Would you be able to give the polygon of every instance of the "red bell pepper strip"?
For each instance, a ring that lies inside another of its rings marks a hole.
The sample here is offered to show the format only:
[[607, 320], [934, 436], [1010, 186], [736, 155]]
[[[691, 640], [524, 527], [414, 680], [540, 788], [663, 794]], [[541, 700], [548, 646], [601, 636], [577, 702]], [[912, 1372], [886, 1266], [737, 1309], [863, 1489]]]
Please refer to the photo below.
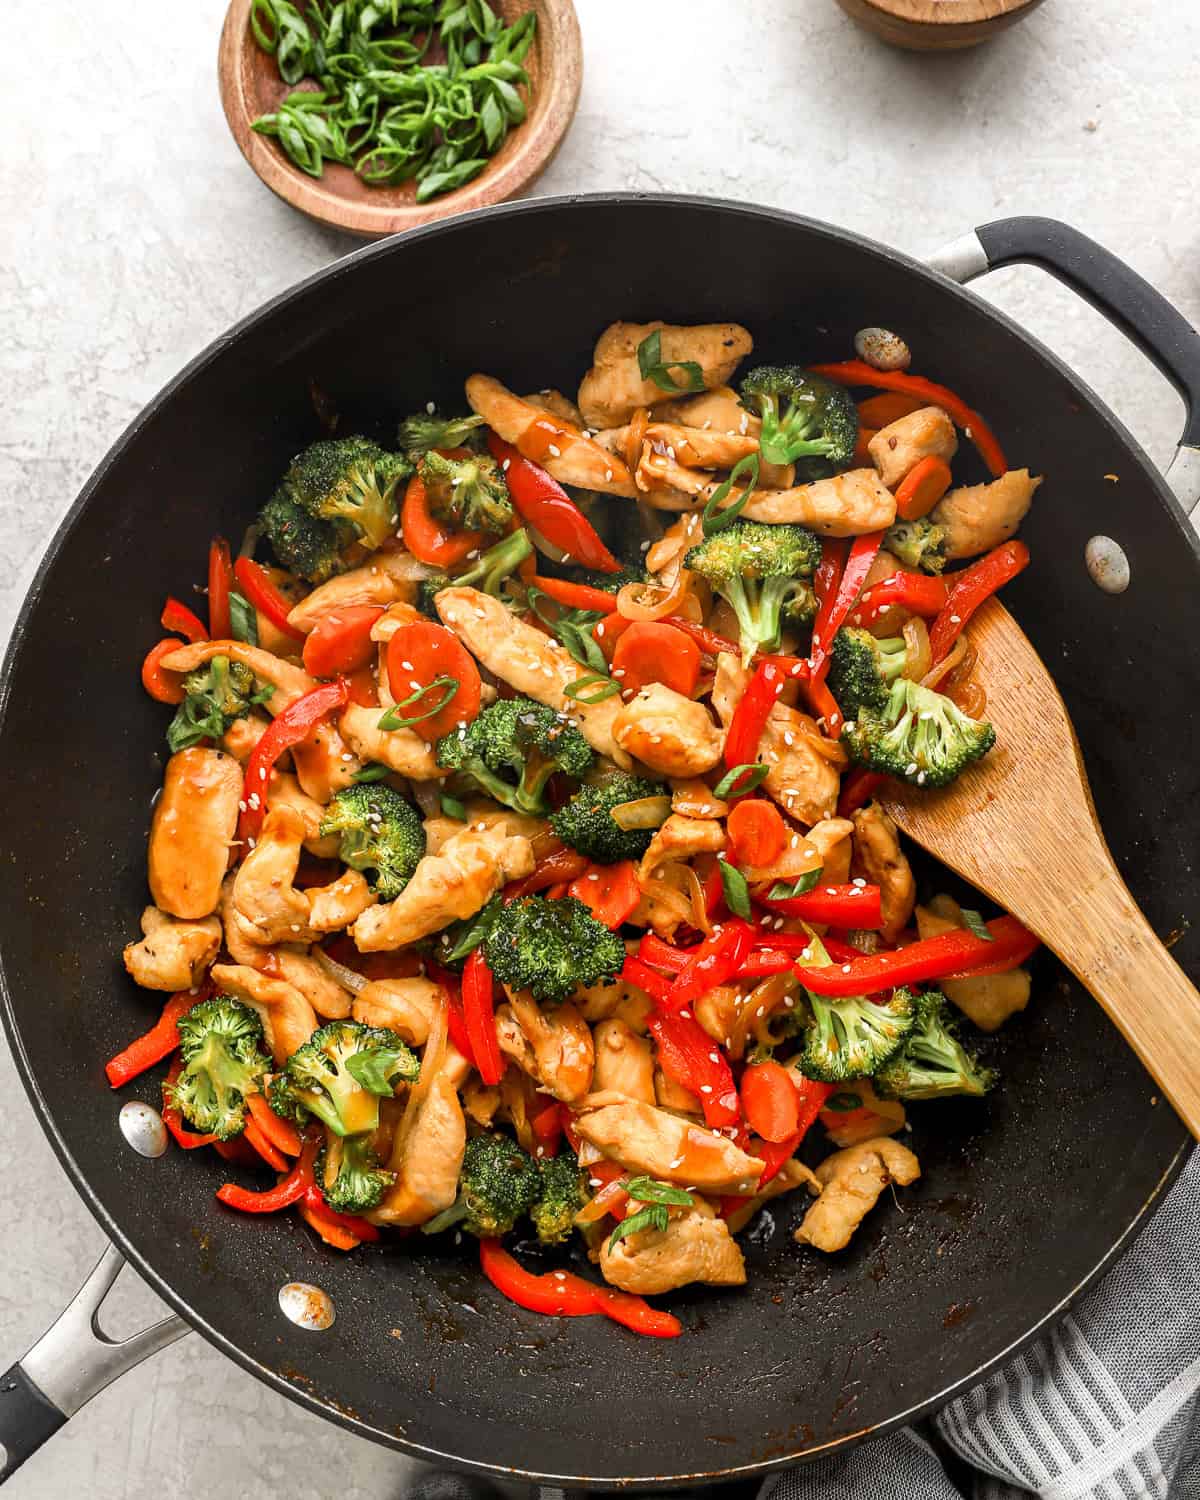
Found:
[[982, 964], [974, 965], [967, 969], [944, 975], [942, 979], [949, 981], [961, 979], [969, 979], [1009, 972], [1025, 963], [1039, 945], [1035, 941], [1027, 952], [1019, 950], [1006, 956]]
[[230, 594], [234, 577], [229, 542], [221, 536], [210, 542], [207, 583], [209, 624], [208, 635], [210, 639], [223, 640], [231, 638]]
[[837, 807], [837, 817], [842, 818], [850, 818], [853, 813], [870, 801], [887, 778], [880, 773], [857, 768], [849, 773], [843, 781]]
[[594, 1290], [599, 1309], [609, 1318], [636, 1333], [646, 1336], [665, 1338], [673, 1338], [682, 1335], [683, 1326], [679, 1319], [670, 1313], [654, 1308], [641, 1297], [606, 1286], [597, 1286]]
[[846, 620], [849, 625], [866, 628], [875, 624], [893, 608], [898, 608], [927, 619], [936, 616], [947, 601], [947, 579], [905, 571], [900, 571], [873, 585], [864, 592]]
[[546, 1106], [530, 1119], [529, 1124], [541, 1155], [551, 1157], [555, 1155], [563, 1131], [560, 1109], [558, 1101], [550, 1101]]
[[115, 1089], [123, 1086], [165, 1058], [179, 1046], [177, 1024], [179, 1019], [190, 1011], [194, 1005], [211, 994], [211, 986], [206, 983], [193, 991], [187, 990], [173, 993], [165, 1003], [160, 1017], [153, 1027], [112, 1058], [104, 1067], [111, 1086]]
[[[828, 656], [834, 639], [862, 590], [866, 578], [880, 550], [884, 531], [855, 536], [837, 578], [836, 588], [829, 589], [822, 598], [813, 628], [809, 665], [813, 681], [823, 679], [828, 669]], [[823, 552], [829, 552], [834, 545], [828, 539], [824, 544]], [[818, 577], [825, 567], [824, 555], [817, 572]]]
[[494, 1006], [494, 980], [480, 947], [469, 954], [463, 971], [462, 986], [464, 1020], [476, 1066], [484, 1083], [490, 1086], [499, 1083], [504, 1071], [504, 1063], [500, 1053], [495, 1029]]
[[840, 734], [844, 717], [823, 676], [814, 677], [807, 684], [805, 689], [813, 714], [822, 722], [824, 735], [835, 740]]
[[996, 964], [1020, 955], [1020, 962], [1038, 947], [1038, 939], [1013, 917], [1005, 915], [986, 923], [992, 940], [983, 940], [964, 928], [916, 942], [904, 948], [860, 956], [852, 960], [823, 967], [797, 966], [796, 972], [802, 983], [815, 993], [836, 998], [877, 992], [886, 989], [917, 984], [968, 971], [974, 966]]
[[164, 1125], [177, 1144], [184, 1150], [190, 1150], [217, 1143], [219, 1138], [214, 1134], [193, 1132], [185, 1126], [181, 1111], [172, 1101], [171, 1089], [176, 1082], [182, 1069], [182, 1059], [176, 1057], [172, 1062], [162, 1086], [162, 1103], [161, 1115]]
[[839, 362], [814, 365], [810, 367], [814, 373], [848, 386], [863, 386], [906, 393], [920, 398], [926, 403], [942, 407], [957, 425], [970, 437], [994, 478], [1006, 473], [1008, 465], [999, 443], [985, 419], [949, 388], [925, 378], [898, 371], [881, 371], [858, 359]]
[[616, 595], [590, 586], [570, 581], [536, 574], [527, 581], [546, 593], [551, 599], [567, 608], [599, 612], [608, 615], [617, 612]]
[[713, 934], [692, 950], [687, 963], [677, 976], [671, 987], [669, 1003], [670, 1009], [679, 1010], [712, 989], [725, 983], [737, 973], [754, 944], [754, 931], [747, 923], [739, 919], [733, 919], [715, 930]]
[[750, 953], [735, 977], [739, 979], [758, 979], [785, 972], [791, 969], [795, 961], [794, 955], [778, 949], [764, 948]]
[[262, 1134], [279, 1151], [285, 1155], [295, 1157], [301, 1154], [303, 1142], [295, 1126], [276, 1114], [262, 1094], [254, 1094], [247, 1097], [246, 1103], [249, 1112]]
[[812, 629], [812, 650], [822, 638], [831, 640], [834, 632], [829, 629], [829, 621], [836, 603], [838, 591], [848, 552], [848, 545], [845, 540], [828, 538], [822, 542], [821, 559], [813, 574], [812, 584], [818, 607]]
[[239, 815], [238, 837], [243, 843], [259, 835], [266, 812], [267, 789], [274, 764], [283, 753], [302, 743], [323, 720], [346, 705], [349, 699], [349, 684], [344, 677], [320, 686], [295, 700], [275, 718], [259, 740], [247, 761], [243, 791], [244, 806]]
[[586, 872], [590, 864], [585, 855], [565, 847], [554, 851], [539, 860], [531, 874], [506, 886], [503, 893], [505, 902], [543, 890], [564, 880], [573, 881]]
[[948, 580], [947, 601], [929, 629], [931, 657], [935, 665], [944, 660], [951, 647], [972, 616], [984, 601], [1028, 566], [1030, 559], [1029, 549], [1022, 541], [1013, 539], [1002, 544]]
[[[721, 654], [729, 654], [740, 658], [740, 646], [734, 642], [707, 627], [678, 616], [668, 616], [663, 622], [685, 633], [698, 644], [704, 653], [715, 658]], [[808, 676], [808, 664], [806, 659], [787, 655], [760, 652], [755, 654], [753, 661], [755, 665], [770, 663], [788, 676], [802, 680]]]
[[217, 1191], [216, 1197], [228, 1206], [243, 1212], [258, 1213], [276, 1212], [304, 1198], [310, 1187], [316, 1186], [313, 1169], [318, 1147], [316, 1135], [305, 1138], [301, 1155], [289, 1173], [272, 1188], [262, 1192], [249, 1191], [234, 1183], [223, 1184]]
[[192, 610], [173, 596], [168, 596], [159, 620], [164, 629], [182, 635], [191, 643], [206, 641], [210, 637], [204, 624]]
[[779, 1143], [794, 1135], [798, 1130], [800, 1110], [792, 1074], [778, 1063], [769, 1060], [747, 1066], [742, 1075], [740, 1089], [743, 1109], [750, 1128], [766, 1142]]
[[342, 1213], [333, 1209], [327, 1204], [319, 1187], [315, 1183], [307, 1189], [299, 1205], [301, 1214], [320, 1237], [335, 1248], [351, 1250], [364, 1241], [378, 1241], [381, 1237], [379, 1229], [361, 1216]]
[[594, 865], [570, 884], [568, 893], [583, 902], [597, 919], [612, 931], [620, 927], [638, 906], [642, 894], [637, 873], [637, 866], [633, 861], [627, 860], [606, 866]]
[[670, 981], [638, 957], [631, 955], [626, 958], [621, 972], [622, 977], [630, 983], [645, 991], [657, 1004], [666, 1005], [669, 1000], [671, 989]]
[[636, 956], [644, 962], [677, 974], [685, 967], [696, 950], [679, 948], [666, 942], [651, 932], [646, 932], [640, 942]]
[[661, 1010], [647, 1017], [647, 1025], [658, 1046], [659, 1062], [665, 1074], [700, 1099], [706, 1124], [717, 1129], [737, 1124], [741, 1116], [737, 1088], [728, 1062], [718, 1046], [693, 1017], [673, 1011]]
[[264, 1162], [278, 1172], [287, 1172], [289, 1168], [288, 1160], [270, 1141], [258, 1127], [253, 1118], [247, 1118], [244, 1123], [243, 1136], [260, 1158]]
[[515, 508], [521, 517], [548, 542], [582, 566], [609, 573], [619, 572], [622, 566], [605, 545], [596, 531], [560, 485], [541, 467], [521, 455], [518, 449], [489, 431], [488, 438], [489, 449], [500, 464]]
[[759, 1191], [778, 1174], [795, 1153], [807, 1132], [815, 1122], [825, 1101], [836, 1091], [838, 1086], [804, 1078], [794, 1078], [799, 1101], [799, 1119], [796, 1132], [780, 1142], [774, 1143], [765, 1141], [756, 1144], [754, 1153], [765, 1163], [757, 1184]]
[[[773, 900], [768, 897], [756, 898], [769, 909], [789, 917], [798, 917], [806, 921], [849, 929], [876, 930], [882, 925], [881, 890], [877, 885], [842, 884], [838, 885], [820, 885], [802, 895]], [[768, 946], [773, 939], [767, 936]]]
[[214, 1149], [223, 1159], [244, 1166], [258, 1166], [259, 1160], [257, 1154], [240, 1135], [225, 1141], [213, 1139], [212, 1144]]
[[755, 763], [759, 744], [771, 711], [786, 684], [786, 674], [771, 662], [764, 662], [757, 667], [735, 711], [728, 731], [724, 753], [725, 763], [729, 770], [741, 765]]
[[422, 563], [441, 568], [448, 568], [464, 560], [474, 551], [481, 551], [489, 545], [488, 534], [478, 530], [456, 532], [445, 528], [430, 510], [425, 484], [418, 471], [408, 481], [401, 510], [401, 532], [407, 550]]
[[174, 636], [161, 640], [151, 648], [144, 659], [141, 670], [141, 682], [148, 694], [157, 701], [165, 704], [176, 705], [183, 702], [185, 695], [182, 675], [171, 672], [161, 666], [161, 658], [180, 648], [183, 642]]
[[288, 615], [293, 606], [272, 581], [266, 569], [249, 557], [239, 557], [234, 565], [234, 576], [247, 601], [281, 632], [293, 639], [303, 641], [306, 633], [290, 625]]
[[594, 1286], [568, 1271], [536, 1275], [527, 1271], [494, 1239], [480, 1239], [479, 1246], [481, 1269], [489, 1281], [508, 1299], [531, 1311], [557, 1316], [587, 1316], [599, 1312]]
[[715, 862], [702, 883], [702, 890], [706, 914], [710, 921], [724, 920], [728, 918], [728, 910], [725, 904], [724, 893], [724, 884], [721, 872], [720, 862]]
[[566, 1104], [560, 1103], [559, 1108], [560, 1119], [565, 1136], [572, 1151], [578, 1156], [582, 1145], [582, 1141], [577, 1132], [574, 1122], [574, 1114]]

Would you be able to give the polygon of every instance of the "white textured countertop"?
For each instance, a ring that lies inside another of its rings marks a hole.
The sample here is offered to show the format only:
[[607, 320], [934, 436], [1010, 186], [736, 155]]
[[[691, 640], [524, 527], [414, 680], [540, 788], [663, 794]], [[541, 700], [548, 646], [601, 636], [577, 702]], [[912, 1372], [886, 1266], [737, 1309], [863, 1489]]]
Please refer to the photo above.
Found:
[[[708, 193], [793, 208], [921, 254], [988, 219], [1021, 212], [1065, 218], [1123, 255], [1195, 321], [1200, 321], [1200, 230], [1191, 186], [1200, 157], [1200, 115], [1194, 107], [1194, 59], [1200, 51], [1200, 9], [1188, 0], [1131, 5], [1125, 0], [1055, 0], [984, 49], [937, 58], [895, 53], [857, 31], [828, 0], [578, 0], [585, 43], [584, 95], [572, 132], [537, 192], [626, 188]], [[26, 6], [5, 51], [0, 194], [0, 631], [6, 636], [38, 554], [85, 477], [139, 409], [192, 354], [267, 297], [352, 248], [354, 242], [305, 221], [259, 186], [228, 137], [217, 96], [215, 60], [222, 1], [91, 0], [85, 7]], [[192, 1336], [107, 1390], [12, 1481], [12, 1500], [159, 1500], [164, 1493], [362, 1500], [399, 1495], [407, 1462], [296, 1409]], [[55, 1162], [0, 1046], [0, 1369], [19, 1354], [59, 1310], [102, 1249], [101, 1234]], [[991, 277], [981, 288], [1067, 359], [1111, 404], [1158, 462], [1168, 459], [1181, 424], [1181, 404], [1153, 369], [1091, 310], [1037, 272], [1018, 269]], [[156, 1298], [136, 1283], [119, 1296], [119, 1331], [155, 1316]]]

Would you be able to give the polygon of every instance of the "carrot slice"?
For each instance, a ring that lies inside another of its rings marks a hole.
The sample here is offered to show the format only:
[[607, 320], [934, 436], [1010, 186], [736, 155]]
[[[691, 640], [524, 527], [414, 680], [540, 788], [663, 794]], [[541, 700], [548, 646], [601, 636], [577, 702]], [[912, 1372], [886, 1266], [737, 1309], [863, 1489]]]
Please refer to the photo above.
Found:
[[[396, 708], [392, 711], [396, 719], [413, 719], [411, 726], [430, 743], [451, 731], [457, 724], [473, 720], [478, 714], [481, 700], [481, 679], [473, 658], [450, 631], [432, 622], [416, 622], [400, 627], [390, 638], [387, 650], [387, 673]], [[457, 686], [451, 697], [442, 701], [452, 684]], [[437, 708], [424, 718], [419, 717], [426, 709]]]
[[786, 838], [786, 828], [782, 817], [774, 805], [761, 798], [747, 797], [736, 804], [729, 814], [726, 825], [733, 860], [737, 865], [760, 866], [769, 865], [782, 853]]
[[635, 622], [618, 637], [612, 658], [613, 675], [623, 688], [636, 691], [649, 683], [661, 683], [690, 698], [700, 680], [700, 649], [691, 638], [673, 626], [658, 622]]
[[935, 455], [928, 455], [918, 461], [903, 479], [895, 492], [897, 515], [904, 520], [915, 520], [928, 514], [947, 491], [952, 481], [951, 469], [945, 460]]

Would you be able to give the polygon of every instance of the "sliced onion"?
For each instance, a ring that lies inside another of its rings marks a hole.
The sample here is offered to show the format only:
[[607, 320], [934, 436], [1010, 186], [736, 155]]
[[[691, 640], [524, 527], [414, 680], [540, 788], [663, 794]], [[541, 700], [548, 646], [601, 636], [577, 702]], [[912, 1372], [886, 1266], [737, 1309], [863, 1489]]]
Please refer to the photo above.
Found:
[[424, 818], [436, 818], [441, 816], [440, 782], [429, 780], [418, 780], [410, 783], [410, 791]]
[[802, 722], [787, 726], [795, 737], [802, 740], [812, 751], [838, 768], [843, 769], [849, 765], [849, 758], [841, 743], [822, 734], [818, 729], [809, 727]]
[[611, 809], [611, 818], [624, 830], [642, 830], [659, 828], [671, 814], [671, 798], [666, 795], [645, 797], [617, 805]]
[[971, 677], [964, 682], [956, 683], [949, 689], [947, 694], [963, 713], [972, 718], [979, 719], [986, 713], [987, 702], [986, 693], [981, 684]]
[[579, 1167], [587, 1167], [604, 1158], [601, 1150], [588, 1141], [581, 1139], [577, 1157]]
[[903, 625], [903, 635], [907, 649], [905, 664], [901, 675], [908, 680], [921, 683], [929, 673], [932, 663], [932, 659], [929, 635], [925, 620], [919, 616], [911, 616]]
[[332, 959], [319, 946], [315, 946], [311, 951], [318, 964], [335, 982], [348, 991], [357, 995], [370, 982], [363, 976]]
[[965, 637], [960, 636], [942, 662], [932, 668], [921, 681], [921, 685], [937, 690], [942, 682], [955, 670], [962, 661], [968, 649], [968, 644]]
[[628, 423], [623, 455], [627, 466], [631, 474], [635, 473], [640, 462], [642, 447], [649, 421], [650, 414], [648, 408], [639, 406]]
[[[751, 990], [741, 1001], [739, 1009], [730, 1031], [729, 1044], [727, 1050], [731, 1058], [738, 1059], [744, 1055], [746, 1041], [749, 1034], [767, 1021], [773, 1013], [781, 1007], [788, 994], [798, 994], [799, 982], [791, 972], [785, 972], [767, 977]], [[769, 943], [769, 934], [764, 932], [763, 939]]]
[[624, 618], [635, 621], [656, 621], [677, 612], [689, 590], [691, 574], [686, 568], [680, 568], [678, 575], [669, 588], [653, 583], [632, 583], [624, 585], [617, 593], [617, 610]]
[[261, 532], [261, 527], [257, 521], [249, 525], [245, 531], [237, 554], [239, 558], [252, 558]]
[[629, 1180], [627, 1176], [622, 1176], [603, 1186], [576, 1215], [574, 1222], [578, 1225], [592, 1223], [604, 1217], [614, 1207], [627, 1196], [626, 1187]]

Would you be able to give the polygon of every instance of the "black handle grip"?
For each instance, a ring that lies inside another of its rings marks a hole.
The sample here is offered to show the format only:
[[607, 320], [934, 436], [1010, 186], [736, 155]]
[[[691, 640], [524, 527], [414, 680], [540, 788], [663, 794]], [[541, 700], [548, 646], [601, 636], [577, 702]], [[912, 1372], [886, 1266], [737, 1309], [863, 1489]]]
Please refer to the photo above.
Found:
[[1013, 263], [1036, 264], [1083, 296], [1129, 337], [1175, 385], [1187, 404], [1187, 418], [1181, 443], [1200, 447], [1200, 334], [1159, 292], [1114, 254], [1072, 227], [1052, 219], [1029, 216], [998, 220], [975, 230], [991, 268]]
[[14, 1364], [0, 1379], [0, 1483], [4, 1483], [27, 1459], [63, 1426], [67, 1419], [63, 1412], [43, 1395], [19, 1364]]

